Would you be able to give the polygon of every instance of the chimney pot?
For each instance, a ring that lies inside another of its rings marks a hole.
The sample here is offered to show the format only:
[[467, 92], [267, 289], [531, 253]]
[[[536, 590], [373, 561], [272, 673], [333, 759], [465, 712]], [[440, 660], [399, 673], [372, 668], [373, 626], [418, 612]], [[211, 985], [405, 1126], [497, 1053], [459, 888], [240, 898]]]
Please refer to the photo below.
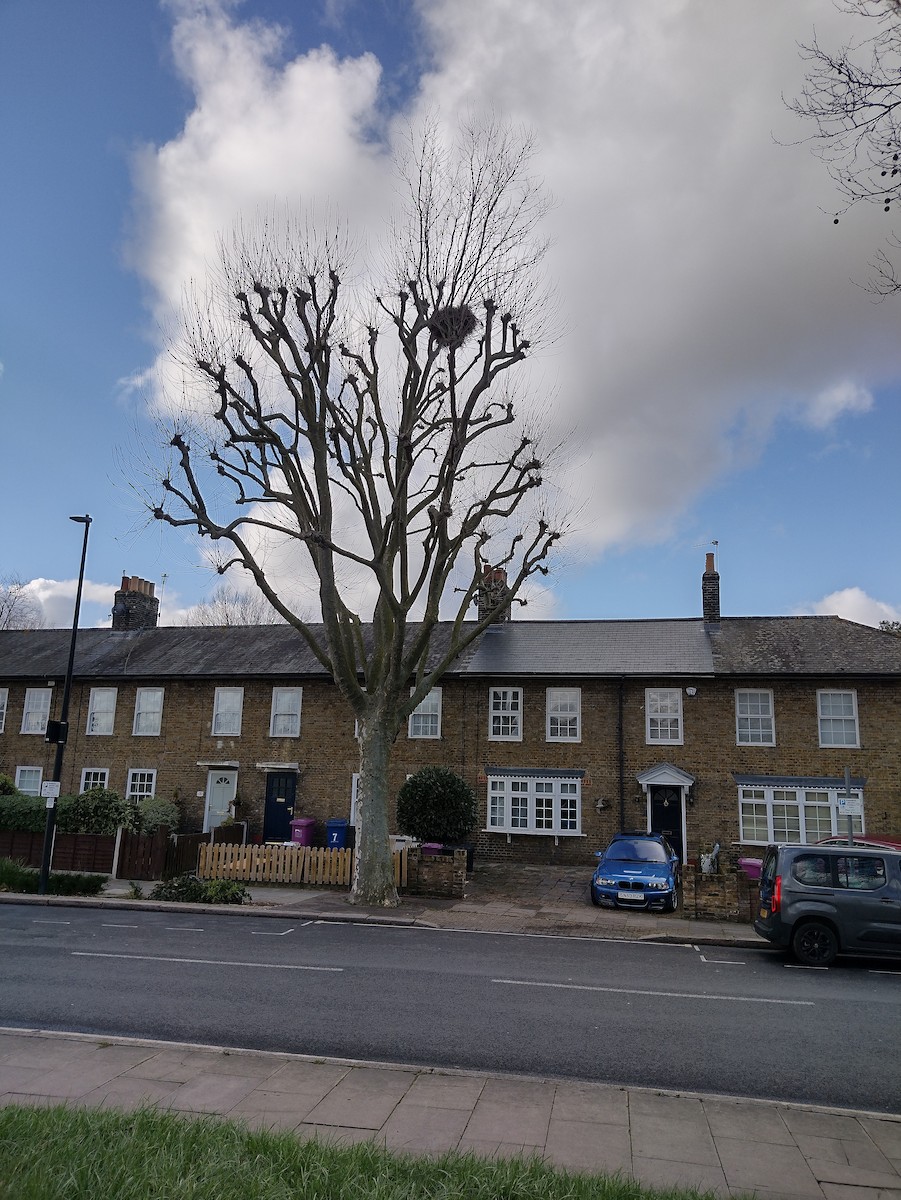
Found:
[[706, 554], [706, 568], [702, 580], [702, 602], [703, 618], [705, 622], [720, 622], [720, 577], [714, 566], [714, 555], [711, 551]]

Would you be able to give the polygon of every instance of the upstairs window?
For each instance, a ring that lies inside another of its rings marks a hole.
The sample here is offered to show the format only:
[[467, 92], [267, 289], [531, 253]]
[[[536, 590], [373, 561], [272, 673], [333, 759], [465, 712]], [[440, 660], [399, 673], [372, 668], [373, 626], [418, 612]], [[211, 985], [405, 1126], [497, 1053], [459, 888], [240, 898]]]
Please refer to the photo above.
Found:
[[161, 731], [161, 722], [164, 694], [164, 688], [146, 687], [137, 689], [136, 695], [133, 728], [133, 736], [158, 736]]
[[501, 740], [522, 741], [522, 688], [492, 687], [490, 691], [490, 709], [489, 740]]
[[775, 745], [773, 706], [773, 693], [768, 690], [737, 690], [735, 694], [736, 716], [736, 737], [738, 745], [760, 745], [771, 746]]
[[95, 788], [101, 788], [106, 789], [108, 786], [109, 770], [105, 768], [86, 768], [82, 771], [81, 780], [81, 786], [80, 791], [83, 793]]
[[117, 692], [116, 688], [91, 688], [86, 732], [90, 735], [109, 735], [113, 734]]
[[49, 716], [52, 688], [26, 688], [21, 734], [45, 734]]
[[426, 695], [414, 711], [410, 714], [408, 726], [408, 736], [412, 738], [439, 739], [441, 734], [442, 688], [436, 686]]
[[291, 688], [277, 687], [273, 689], [270, 726], [270, 737], [298, 737], [300, 733], [302, 688]]
[[4, 732], [5, 726], [5, 721], [8, 699], [8, 689], [4, 688], [0, 690], [0, 733]]
[[682, 696], [681, 689], [647, 689], [645, 693], [646, 703], [646, 739], [648, 744], [683, 744], [682, 722]]
[[241, 732], [243, 701], [243, 688], [237, 687], [221, 687], [215, 689], [214, 708], [211, 732], [213, 736], [239, 736]]
[[859, 747], [859, 741], [856, 691], [821, 691], [817, 692], [819, 732], [819, 746], [824, 747], [840, 746]]
[[548, 741], [581, 741], [580, 689], [576, 688], [569, 689], [549, 688], [547, 692], [546, 709], [547, 722], [546, 729], [546, 737]]

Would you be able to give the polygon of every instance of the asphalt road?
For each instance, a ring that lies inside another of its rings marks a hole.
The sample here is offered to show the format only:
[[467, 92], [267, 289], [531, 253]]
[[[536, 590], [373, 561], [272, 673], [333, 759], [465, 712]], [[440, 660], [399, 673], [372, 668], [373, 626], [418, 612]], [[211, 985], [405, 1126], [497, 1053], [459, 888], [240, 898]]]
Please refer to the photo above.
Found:
[[510, 1072], [805, 1102], [889, 1112], [901, 1112], [901, 963], [850, 960], [826, 971], [798, 968], [770, 951], [472, 933], [196, 914], [2, 905], [0, 909], [0, 1025], [134, 1036], [379, 1061]]

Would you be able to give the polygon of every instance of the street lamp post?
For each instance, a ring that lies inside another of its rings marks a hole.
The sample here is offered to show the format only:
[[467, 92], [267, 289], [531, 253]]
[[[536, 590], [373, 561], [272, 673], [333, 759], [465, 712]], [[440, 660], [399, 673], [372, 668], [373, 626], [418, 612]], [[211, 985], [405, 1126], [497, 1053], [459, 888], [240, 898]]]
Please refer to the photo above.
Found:
[[76, 595], [68, 660], [65, 678], [60, 716], [56, 733], [56, 745], [52, 781], [56, 785], [46, 799], [46, 818], [42, 857], [38, 886], [38, 894], [46, 894], [50, 869], [56, 821], [56, 806], [61, 776], [63, 756], [68, 734], [68, 715], [75, 656], [80, 607], [84, 577], [89, 530], [92, 518], [86, 514], [69, 517], [71, 521], [84, 525], [84, 535]]

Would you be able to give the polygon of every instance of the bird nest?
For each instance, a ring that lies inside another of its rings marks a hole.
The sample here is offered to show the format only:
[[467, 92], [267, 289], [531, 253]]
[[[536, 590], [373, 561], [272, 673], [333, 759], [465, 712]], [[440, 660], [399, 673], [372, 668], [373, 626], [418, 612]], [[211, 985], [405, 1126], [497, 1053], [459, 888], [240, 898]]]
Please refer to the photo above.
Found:
[[477, 318], [467, 304], [436, 309], [427, 326], [439, 345], [449, 350], [459, 349], [477, 327]]

